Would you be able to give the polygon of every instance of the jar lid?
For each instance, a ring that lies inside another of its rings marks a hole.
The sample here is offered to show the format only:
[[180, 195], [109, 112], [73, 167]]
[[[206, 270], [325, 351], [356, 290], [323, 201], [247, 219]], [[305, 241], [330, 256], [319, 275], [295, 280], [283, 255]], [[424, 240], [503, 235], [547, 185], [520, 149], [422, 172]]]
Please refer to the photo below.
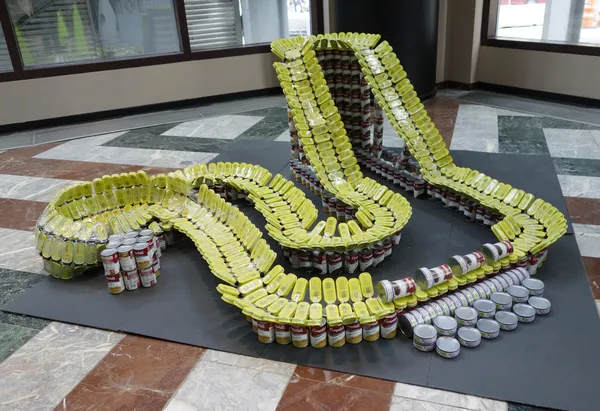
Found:
[[434, 338], [437, 336], [437, 332], [434, 326], [423, 324], [419, 324], [413, 328], [413, 334], [418, 337], [422, 339], [427, 339]]
[[438, 328], [444, 330], [451, 330], [456, 328], [457, 327], [457, 323], [455, 319], [449, 316], [439, 316], [434, 319], [434, 325]]
[[543, 290], [544, 288], [544, 284], [541, 280], [534, 278], [527, 278], [522, 281], [522, 285], [528, 289], [531, 290], [536, 290], [534, 291]]
[[132, 250], [133, 250], [133, 246], [129, 245], [123, 245], [119, 247], [118, 246], [117, 250], [119, 253], [123, 253], [128, 252]]
[[491, 299], [494, 303], [502, 305], [512, 304], [512, 298], [509, 294], [502, 292], [496, 292], [491, 294]]
[[514, 313], [522, 317], [531, 317], [535, 316], [535, 310], [531, 305], [525, 304], [514, 304], [513, 309]]
[[455, 311], [455, 315], [456, 317], [467, 321], [471, 320], [475, 320], [477, 317], [477, 313], [473, 308], [467, 307], [458, 307]]
[[541, 297], [533, 296], [529, 298], [528, 303], [530, 305], [535, 309], [540, 310], [544, 310], [549, 309], [551, 308], [551, 304], [549, 300], [545, 298]]
[[496, 307], [495, 303], [493, 301], [485, 299], [480, 299], [475, 301], [473, 305], [476, 310], [483, 312], [491, 312], [495, 311]]
[[461, 327], [458, 331], [458, 337], [464, 341], [469, 342], [475, 342], [481, 340], [481, 334], [479, 330], [475, 328], [471, 327]]
[[114, 255], [116, 252], [117, 254], [117, 249], [111, 248], [107, 248], [103, 250], [102, 250], [100, 254], [102, 256], [107, 256]]
[[510, 295], [519, 298], [523, 298], [528, 296], [529, 295], [529, 291], [525, 287], [516, 285], [510, 285], [507, 290]]
[[500, 328], [498, 322], [494, 320], [490, 319], [480, 319], [477, 323], [477, 327], [480, 331], [491, 334], [498, 332]]
[[454, 338], [448, 337], [441, 337], [437, 339], [436, 344], [437, 349], [444, 352], [452, 353], [460, 350], [460, 345], [458, 341]]
[[508, 325], [513, 325], [517, 323], [518, 321], [517, 317], [514, 313], [506, 311], [500, 311], [495, 314], [495, 320], [500, 323]]

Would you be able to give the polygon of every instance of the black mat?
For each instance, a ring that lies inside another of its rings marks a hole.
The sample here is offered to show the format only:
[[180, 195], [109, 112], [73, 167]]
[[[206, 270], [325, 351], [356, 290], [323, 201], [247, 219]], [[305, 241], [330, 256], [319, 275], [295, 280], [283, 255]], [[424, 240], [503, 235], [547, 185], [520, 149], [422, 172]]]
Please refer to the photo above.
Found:
[[[540, 276], [546, 283], [546, 295], [553, 301], [553, 313], [528, 325], [521, 324], [515, 332], [503, 333], [496, 341], [485, 341], [478, 349], [464, 349], [456, 360], [444, 360], [432, 353], [421, 353], [413, 348], [410, 341], [402, 337], [335, 349], [298, 349], [288, 346], [261, 345], [237, 309], [222, 302], [214, 287], [219, 284], [189, 240], [182, 239], [165, 253], [161, 261], [163, 274], [156, 289], [144, 289], [115, 296], [108, 294], [101, 269], [83, 279], [65, 282], [49, 278], [40, 282], [3, 308], [7, 311], [100, 328], [121, 331], [236, 353], [409, 383], [521, 403], [574, 410], [594, 409], [596, 405], [595, 387], [591, 386], [600, 362], [596, 345], [600, 338], [600, 323], [574, 237], [566, 236], [551, 248], [550, 258], [541, 270]], [[494, 238], [489, 230], [464, 220], [432, 201], [412, 199], [413, 217], [403, 232], [402, 244], [394, 250], [391, 261], [372, 272], [374, 280], [409, 276], [417, 267], [437, 265], [453, 254], [470, 252]], [[285, 167], [289, 152], [278, 143], [268, 143], [269, 149], [260, 153], [251, 149], [256, 142], [252, 142], [234, 156], [227, 152], [215, 160], [242, 160], [268, 165], [272, 172]], [[264, 226], [264, 219], [250, 206], [240, 206], [259, 227]], [[471, 165], [478, 153], [469, 153], [461, 160]], [[267, 155], [271, 160], [260, 161]]]

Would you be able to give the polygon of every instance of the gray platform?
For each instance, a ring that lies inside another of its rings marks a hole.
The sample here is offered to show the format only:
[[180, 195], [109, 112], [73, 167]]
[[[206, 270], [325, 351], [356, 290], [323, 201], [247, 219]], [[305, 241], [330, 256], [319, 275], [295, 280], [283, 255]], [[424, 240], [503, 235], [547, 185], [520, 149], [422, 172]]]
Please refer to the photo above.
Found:
[[[161, 262], [163, 274], [157, 287], [113, 296], [107, 293], [101, 269], [83, 278], [65, 283], [48, 277], [2, 308], [7, 311], [60, 321], [125, 332], [242, 354], [443, 389], [503, 400], [569, 410], [595, 410], [597, 403], [595, 376], [600, 360], [596, 346], [600, 338], [600, 323], [574, 237], [568, 234], [551, 248], [549, 259], [539, 274], [546, 284], [546, 294], [553, 304], [553, 313], [530, 324], [522, 324], [513, 332], [505, 332], [495, 341], [485, 341], [477, 349], [464, 349], [456, 360], [445, 360], [432, 353], [421, 353], [413, 348], [410, 341], [402, 337], [335, 349], [296, 349], [286, 346], [260, 344], [238, 309], [222, 302], [215, 288], [218, 283], [189, 240], [183, 239], [165, 253]], [[489, 230], [464, 220], [432, 201], [410, 199], [413, 209], [413, 217], [403, 232], [402, 242], [386, 265], [371, 272], [375, 280], [408, 276], [418, 267], [439, 265], [450, 255], [470, 252], [494, 238]], [[284, 169], [288, 154], [287, 145], [243, 142], [214, 160], [240, 160], [262, 164], [274, 172]], [[474, 166], [480, 153], [459, 153], [461, 165]], [[251, 206], [240, 206], [260, 228], [265, 221]], [[494, 161], [484, 161], [491, 175], [503, 176], [494, 170]], [[546, 192], [548, 200], [561, 194]], [[557, 182], [545, 189], [559, 190]], [[281, 257], [278, 262], [291, 269]], [[539, 162], [542, 174], [544, 162]]]

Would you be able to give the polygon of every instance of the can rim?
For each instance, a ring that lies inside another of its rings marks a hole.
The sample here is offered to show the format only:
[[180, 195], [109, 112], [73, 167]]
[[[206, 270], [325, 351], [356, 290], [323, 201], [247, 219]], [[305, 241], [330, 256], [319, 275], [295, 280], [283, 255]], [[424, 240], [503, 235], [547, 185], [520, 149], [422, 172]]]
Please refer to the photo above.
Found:
[[526, 318], [535, 317], [535, 308], [528, 304], [526, 304], [518, 303], [513, 306], [513, 310], [516, 315], [522, 317]]
[[481, 331], [489, 334], [493, 334], [499, 331], [500, 330], [500, 326], [498, 322], [498, 321], [491, 319], [480, 319], [477, 323], [477, 328]]
[[550, 309], [551, 307], [551, 302], [546, 298], [537, 296], [533, 296], [528, 299], [528, 301], [529, 305], [533, 307], [534, 309], [543, 310]]
[[517, 316], [514, 313], [506, 311], [500, 311], [495, 314], [495, 319], [499, 324], [508, 325], [512, 325], [517, 324], [518, 320]]
[[455, 353], [460, 350], [460, 344], [458, 340], [454, 338], [450, 337], [441, 337], [436, 340], [436, 348], [443, 352], [451, 354]]

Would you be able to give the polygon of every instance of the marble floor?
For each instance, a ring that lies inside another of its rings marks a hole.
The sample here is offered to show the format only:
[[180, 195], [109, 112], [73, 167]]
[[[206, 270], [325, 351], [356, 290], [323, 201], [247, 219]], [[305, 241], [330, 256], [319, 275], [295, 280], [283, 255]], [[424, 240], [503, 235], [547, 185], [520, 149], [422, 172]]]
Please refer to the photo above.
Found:
[[[0, 411], [31, 410], [158, 410], [181, 411], [211, 409], [263, 410], [325, 410], [352, 409], [420, 411], [429, 410], [535, 410], [539, 408], [284, 363], [253, 358], [206, 349], [0, 312]], [[43, 278], [41, 261], [35, 253], [31, 231], [47, 202], [61, 186], [75, 180], [89, 180], [99, 175], [143, 169], [151, 173], [165, 172], [192, 164], [208, 162], [237, 140], [250, 139], [288, 141], [286, 109], [282, 107], [282, 99], [270, 97], [165, 113], [84, 125], [27, 133], [23, 147], [0, 152], [0, 270], [0, 306]], [[483, 97], [452, 90], [444, 90], [426, 103], [429, 114], [452, 149], [551, 156], [565, 197], [594, 298], [600, 299], [600, 127], [582, 117], [569, 118], [569, 109], [558, 114], [555, 105], [548, 109], [543, 103], [518, 100], [520, 111], [508, 111], [511, 96], [494, 96], [489, 105]], [[401, 143], [388, 126], [384, 138], [385, 145], [399, 147]], [[0, 136], [0, 149], [17, 141], [19, 136]], [[63, 136], [81, 138], [59, 143]]]

